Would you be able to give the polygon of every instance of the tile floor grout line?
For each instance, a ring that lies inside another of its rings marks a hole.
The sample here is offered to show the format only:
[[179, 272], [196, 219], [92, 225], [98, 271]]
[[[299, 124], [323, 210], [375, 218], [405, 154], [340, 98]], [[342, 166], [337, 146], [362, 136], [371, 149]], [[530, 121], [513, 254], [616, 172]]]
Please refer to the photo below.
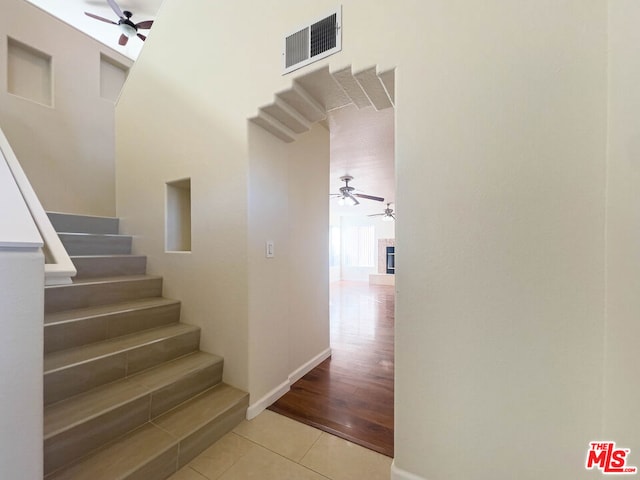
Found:
[[[197, 458], [201, 456], [203, 452], [190, 461], [187, 465], [188, 466], [199, 474], [203, 476], [208, 480], [217, 480], [221, 477], [234, 466], [235, 466], [238, 461], [246, 456], [250, 452], [248, 451], [241, 455], [234, 461], [232, 463], [229, 467], [225, 469], [215, 478], [211, 478], [190, 465]], [[219, 441], [228, 435], [235, 435], [242, 439], [249, 440], [243, 437], [232, 430], [226, 434], [217, 441]], [[212, 446], [215, 445], [216, 441]]]
[[[280, 453], [273, 450], [266, 446], [259, 443], [232, 430], [232, 433], [238, 435], [252, 443], [288, 461], [298, 465], [328, 480], [333, 480], [332, 478], [325, 475], [307, 466], [300, 463], [304, 457], [309, 452], [307, 451], [299, 461], [294, 460], [285, 456]], [[316, 442], [317, 442], [321, 435], [314, 442], [314, 446]], [[325, 432], [320, 431], [321, 434]], [[215, 480], [214, 478], [210, 480]]]
[[[205, 475], [200, 472], [187, 464], [184, 468], [187, 468], [193, 471], [197, 475], [207, 480], [214, 480], [216, 479], [212, 479]], [[176, 473], [181, 470], [181, 469], [177, 471], [176, 472]]]
[[[318, 442], [322, 436], [324, 432], [322, 430], [316, 429], [320, 433], [316, 439], [312, 444], [305, 452], [302, 456], [300, 460], [301, 461], [304, 459], [311, 450]], [[311, 427], [314, 428], [316, 427]]]

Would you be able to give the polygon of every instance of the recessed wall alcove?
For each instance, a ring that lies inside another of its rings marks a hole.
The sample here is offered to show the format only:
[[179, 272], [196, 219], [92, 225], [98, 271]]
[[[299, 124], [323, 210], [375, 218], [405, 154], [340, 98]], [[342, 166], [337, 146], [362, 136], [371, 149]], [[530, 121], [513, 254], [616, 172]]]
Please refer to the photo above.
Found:
[[191, 252], [191, 183], [190, 178], [166, 182], [166, 207], [165, 230], [165, 250], [168, 252]]
[[100, 91], [101, 97], [112, 101], [116, 102], [125, 83], [129, 70], [128, 68], [111, 58], [101, 53], [100, 58]]
[[8, 37], [7, 42], [7, 88], [9, 93], [47, 106], [53, 106], [52, 57], [49, 55], [12, 38]]

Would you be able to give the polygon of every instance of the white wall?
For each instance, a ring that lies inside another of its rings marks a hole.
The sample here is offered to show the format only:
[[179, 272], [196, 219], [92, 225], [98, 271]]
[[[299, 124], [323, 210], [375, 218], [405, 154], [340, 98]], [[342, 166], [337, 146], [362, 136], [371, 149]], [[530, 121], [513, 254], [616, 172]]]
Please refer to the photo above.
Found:
[[[354, 70], [377, 63], [381, 71], [396, 66], [397, 113], [396, 122], [397, 205], [404, 218], [397, 225], [398, 260], [396, 318], [396, 438], [395, 479], [407, 472], [428, 480], [482, 478], [563, 479], [583, 476], [587, 443], [601, 433], [603, 355], [606, 98], [607, 1], [595, 0], [517, 2], [493, 0], [476, 4], [461, 0], [379, 2], [344, 0], [343, 52], [298, 73], [329, 63], [333, 70], [352, 63]], [[224, 3], [167, 1], [126, 88], [117, 110], [118, 168], [118, 211], [127, 229], [139, 233], [136, 247], [151, 254], [150, 265], [165, 275], [166, 293], [184, 300], [185, 320], [203, 325], [203, 346], [226, 357], [225, 377], [239, 386], [248, 388], [253, 345], [249, 345], [250, 262], [249, 179], [254, 159], [247, 146], [247, 119], [296, 77], [279, 75], [282, 35], [336, 5], [330, 1], [261, 3], [245, 0]], [[162, 254], [162, 182], [187, 175], [199, 182], [200, 198], [194, 201], [194, 251], [187, 260]], [[136, 125], [147, 127], [134, 135]]]
[[3, 333], [0, 337], [0, 408], [4, 412], [0, 419], [0, 478], [43, 478], [43, 455], [42, 451], [43, 431], [43, 369], [44, 273], [44, 257], [41, 250], [42, 240], [17, 187], [3, 155], [0, 150], [0, 203], [2, 210], [0, 217], [0, 319]]
[[5, 414], [0, 418], [0, 478], [42, 478], [43, 473], [42, 452], [43, 426], [43, 394], [42, 371], [43, 349], [44, 258], [40, 250], [16, 250], [0, 248], [0, 302], [2, 313], [3, 334], [0, 341], [0, 407]]
[[604, 189], [606, 130], [606, 1], [484, 2], [476, 6], [458, 2], [432, 2], [421, 12], [407, 12], [424, 20], [416, 43], [423, 45], [422, 61], [399, 70], [397, 123], [398, 207], [404, 218], [396, 227], [398, 255], [396, 329], [396, 465], [427, 479], [509, 478], [530, 479], [583, 478], [587, 444], [601, 430], [604, 285]]
[[291, 160], [289, 170], [289, 205], [290, 219], [288, 227], [289, 244], [291, 251], [288, 285], [284, 295], [288, 296], [289, 314], [289, 364], [288, 369], [293, 381], [298, 380], [312, 364], [327, 357], [329, 353], [329, 276], [328, 233], [329, 215], [327, 198], [329, 179], [329, 133], [317, 124], [305, 137], [291, 145]]
[[[112, 216], [115, 212], [114, 133], [114, 101], [100, 97], [100, 53], [128, 67], [132, 64], [130, 60], [22, 0], [3, 0], [0, 6], [0, 106], [0, 124], [44, 207], [49, 210]], [[7, 93], [7, 36], [51, 56], [52, 60], [53, 106], [47, 106]]]
[[[328, 206], [326, 199], [329, 165], [328, 132], [318, 125], [298, 143], [286, 145], [255, 125], [249, 124], [249, 156], [250, 160], [249, 193], [249, 387], [251, 394], [250, 417], [272, 403], [289, 388], [291, 380], [306, 363], [329, 350], [328, 279], [328, 258], [327, 243]], [[265, 258], [265, 241], [274, 241], [275, 254], [274, 258]]]
[[629, 465], [640, 466], [640, 413], [637, 407], [640, 403], [640, 385], [637, 381], [637, 366], [640, 362], [640, 349], [638, 349], [640, 304], [638, 289], [640, 278], [640, 172], [638, 160], [640, 152], [640, 87], [640, 68], [637, 60], [640, 54], [640, 33], [636, 27], [640, 19], [640, 6], [636, 1], [609, 1], [609, 142], [607, 196], [607, 291], [605, 405], [604, 437], [616, 441], [619, 447], [630, 448]]

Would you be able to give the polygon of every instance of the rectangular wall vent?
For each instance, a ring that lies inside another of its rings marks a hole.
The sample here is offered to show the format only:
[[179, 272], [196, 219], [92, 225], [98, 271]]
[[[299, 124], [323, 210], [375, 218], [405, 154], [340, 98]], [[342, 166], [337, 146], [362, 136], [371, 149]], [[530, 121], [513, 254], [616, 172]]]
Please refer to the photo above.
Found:
[[284, 74], [288, 73], [326, 57], [341, 50], [341, 10], [340, 8], [327, 16], [306, 26], [299, 28], [293, 33], [285, 37], [284, 51], [283, 55], [284, 59]]

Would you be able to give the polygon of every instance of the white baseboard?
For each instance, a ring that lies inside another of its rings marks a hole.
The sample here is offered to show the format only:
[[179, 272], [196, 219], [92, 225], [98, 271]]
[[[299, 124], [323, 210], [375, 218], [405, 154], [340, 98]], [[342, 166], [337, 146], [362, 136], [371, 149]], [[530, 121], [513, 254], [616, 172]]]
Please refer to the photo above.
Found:
[[394, 459], [391, 466], [391, 480], [426, 480], [424, 478], [414, 474], [401, 469], [395, 465], [395, 459]]
[[331, 356], [331, 349], [328, 348], [298, 368], [288, 376], [288, 380], [282, 383], [255, 402], [251, 403], [248, 408], [246, 416], [247, 420], [253, 419], [282, 396], [290, 390], [290, 386], [301, 378], [318, 365]]
[[253, 419], [278, 399], [289, 391], [291, 383], [289, 381], [285, 381], [269, 392], [257, 401], [248, 406], [246, 417], [248, 421]]
[[331, 350], [332, 349], [328, 348], [304, 364], [289, 375], [289, 383], [292, 384], [296, 382], [318, 365], [331, 356]]

